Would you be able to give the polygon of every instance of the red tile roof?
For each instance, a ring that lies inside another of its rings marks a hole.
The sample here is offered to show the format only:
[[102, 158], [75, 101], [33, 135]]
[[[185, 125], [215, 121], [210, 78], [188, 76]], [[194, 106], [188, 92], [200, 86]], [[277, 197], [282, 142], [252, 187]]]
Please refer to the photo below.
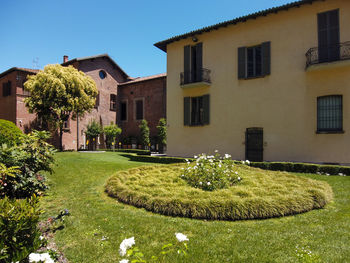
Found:
[[135, 78], [129, 81], [119, 84], [119, 86], [125, 85], [132, 84], [139, 82], [141, 82], [151, 80], [153, 79], [166, 77], [166, 73], [160, 73], [162, 74], [150, 75], [152, 76], [141, 77]]
[[1, 78], [6, 75], [12, 72], [13, 71], [20, 71], [24, 72], [33, 73], [35, 74], [39, 72], [39, 70], [37, 69], [22, 68], [18, 67], [13, 67], [5, 71], [0, 74], [0, 78]]

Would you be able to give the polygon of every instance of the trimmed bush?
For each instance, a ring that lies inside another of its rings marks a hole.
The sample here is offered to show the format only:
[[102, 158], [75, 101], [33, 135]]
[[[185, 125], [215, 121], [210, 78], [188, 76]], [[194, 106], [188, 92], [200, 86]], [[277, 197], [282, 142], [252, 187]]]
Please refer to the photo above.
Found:
[[324, 207], [332, 198], [332, 189], [326, 182], [313, 180], [302, 176], [296, 176], [286, 172], [266, 171], [240, 164], [235, 165], [235, 169], [242, 179], [240, 183], [227, 188], [213, 191], [207, 191], [189, 186], [186, 181], [181, 178], [182, 168], [185, 168], [185, 164], [146, 166], [120, 171], [108, 180], [106, 186], [106, 192], [111, 196], [116, 197], [119, 201], [157, 213], [168, 215], [203, 219], [224, 220], [259, 219], [285, 216], [304, 212]]
[[[143, 162], [156, 163], [163, 164], [167, 164], [182, 163], [186, 162], [187, 159], [186, 158], [176, 157], [169, 157], [157, 156], [141, 155], [137, 155], [125, 153], [121, 155], [124, 156], [128, 158], [132, 161]], [[194, 159], [188, 159], [192, 161]]]
[[22, 132], [13, 122], [1, 119], [0, 120], [0, 145], [5, 144], [9, 145], [7, 146], [12, 146], [20, 142], [21, 137], [22, 139], [23, 134]]
[[0, 253], [0, 262], [15, 262], [23, 260], [27, 258], [29, 254], [37, 250], [41, 245], [40, 236], [40, 232], [37, 226], [39, 219], [40, 212], [38, 204], [38, 199], [34, 196], [30, 199], [17, 200], [6, 198], [0, 199]]

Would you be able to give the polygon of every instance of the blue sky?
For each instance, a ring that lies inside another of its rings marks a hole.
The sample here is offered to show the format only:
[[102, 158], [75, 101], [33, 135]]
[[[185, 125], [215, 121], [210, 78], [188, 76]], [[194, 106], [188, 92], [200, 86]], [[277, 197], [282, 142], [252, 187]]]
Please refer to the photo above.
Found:
[[153, 46], [156, 42], [164, 40], [173, 36], [265, 9], [288, 3], [293, 0], [219, 0], [215, 1], [201, 0], [179, 0], [173, 1], [141, 0], [5, 0], [0, 0], [1, 13], [0, 20], [0, 73], [12, 67], [43, 68], [46, 64], [61, 63], [63, 55], [68, 55], [69, 59], [107, 53], [131, 76], [146, 76], [166, 72], [166, 53]]

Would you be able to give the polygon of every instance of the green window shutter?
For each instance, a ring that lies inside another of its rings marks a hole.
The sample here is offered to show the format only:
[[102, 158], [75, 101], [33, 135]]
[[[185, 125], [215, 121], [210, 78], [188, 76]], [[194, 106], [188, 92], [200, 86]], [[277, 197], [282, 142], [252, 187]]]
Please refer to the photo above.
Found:
[[238, 79], [245, 79], [246, 77], [246, 47], [242, 47], [238, 48]]
[[195, 80], [198, 81], [202, 81], [202, 68], [203, 66], [202, 61], [203, 45], [202, 43], [198, 43], [196, 46], [196, 64], [195, 68], [196, 72], [196, 76]]
[[261, 44], [262, 50], [262, 74], [263, 76], [270, 75], [271, 73], [271, 42], [265, 42]]
[[191, 46], [189, 45], [185, 46], [184, 47], [184, 84], [189, 83], [190, 79], [191, 61]]
[[208, 94], [203, 96], [203, 124], [207, 124], [207, 126], [210, 122], [210, 95]]
[[191, 115], [190, 106], [190, 97], [184, 97], [184, 125], [186, 126], [190, 126], [190, 113]]

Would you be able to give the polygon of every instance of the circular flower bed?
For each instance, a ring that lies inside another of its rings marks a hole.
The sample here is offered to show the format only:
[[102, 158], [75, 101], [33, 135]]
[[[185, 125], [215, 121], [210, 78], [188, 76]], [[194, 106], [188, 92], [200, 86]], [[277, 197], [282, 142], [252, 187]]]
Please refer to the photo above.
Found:
[[226, 188], [212, 191], [208, 191], [191, 186], [182, 177], [186, 164], [144, 166], [118, 172], [109, 179], [106, 185], [106, 192], [111, 196], [116, 197], [119, 201], [157, 213], [166, 215], [205, 219], [235, 220], [248, 219], [257, 219], [286, 216], [304, 212], [324, 207], [332, 198], [332, 189], [326, 182], [314, 180], [302, 176], [298, 176], [285, 172], [267, 171], [241, 164], [235, 165], [235, 171], [242, 180]]

